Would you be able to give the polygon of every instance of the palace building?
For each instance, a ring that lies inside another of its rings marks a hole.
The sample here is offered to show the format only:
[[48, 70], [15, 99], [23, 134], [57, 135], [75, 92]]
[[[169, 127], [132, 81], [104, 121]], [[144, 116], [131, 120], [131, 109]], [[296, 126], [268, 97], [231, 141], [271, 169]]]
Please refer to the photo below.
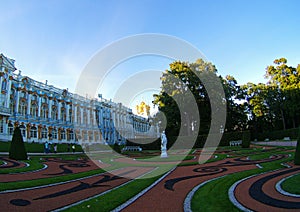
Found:
[[143, 117], [133, 114], [132, 109], [126, 107], [121, 103], [117, 103], [101, 98], [88, 98], [69, 92], [68, 89], [60, 89], [46, 83], [39, 82], [27, 76], [22, 76], [20, 71], [16, 75], [15, 61], [0, 54], [0, 130], [0, 140], [5, 141], [11, 141], [15, 125], [19, 126], [25, 142], [45, 142], [47, 139], [54, 143], [76, 143], [95, 143], [112, 144], [116, 143], [123, 144], [129, 139], [145, 137], [159, 137], [158, 127], [151, 125], [148, 118]]

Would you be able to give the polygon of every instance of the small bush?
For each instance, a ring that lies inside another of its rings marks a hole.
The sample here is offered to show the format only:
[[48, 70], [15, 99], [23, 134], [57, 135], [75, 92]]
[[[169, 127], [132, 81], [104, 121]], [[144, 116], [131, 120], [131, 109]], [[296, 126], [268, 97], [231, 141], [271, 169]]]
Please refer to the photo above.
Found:
[[16, 127], [14, 131], [14, 133], [12, 139], [11, 146], [10, 144], [9, 157], [10, 159], [21, 160], [26, 160], [27, 158], [27, 154], [23, 140], [23, 138], [21, 134], [20, 128], [18, 127]]

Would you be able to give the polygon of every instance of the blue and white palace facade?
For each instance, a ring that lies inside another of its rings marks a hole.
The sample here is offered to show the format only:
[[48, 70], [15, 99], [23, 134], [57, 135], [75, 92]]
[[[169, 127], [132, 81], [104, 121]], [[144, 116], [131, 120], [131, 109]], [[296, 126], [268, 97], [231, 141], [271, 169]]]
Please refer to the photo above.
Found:
[[132, 109], [126, 107], [120, 103], [116, 103], [102, 98], [97, 98], [91, 99], [70, 92], [66, 89], [60, 89], [48, 84], [37, 81], [29, 77], [14, 73], [16, 70], [13, 59], [9, 59], [0, 53], [0, 136], [0, 140], [5, 141], [11, 140], [13, 132], [15, 126], [19, 126], [25, 142], [44, 142], [49, 140], [60, 143], [95, 143], [112, 144], [117, 143], [124, 144], [127, 139], [131, 139], [143, 137], [159, 137], [158, 127], [150, 124], [149, 119], [133, 114]]

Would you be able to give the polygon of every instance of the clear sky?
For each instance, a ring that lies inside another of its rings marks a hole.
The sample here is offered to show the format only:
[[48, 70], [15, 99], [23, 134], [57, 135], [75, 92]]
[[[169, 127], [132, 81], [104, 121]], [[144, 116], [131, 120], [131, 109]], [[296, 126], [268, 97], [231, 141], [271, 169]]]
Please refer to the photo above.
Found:
[[[45, 0], [41, 1], [23, 0], [0, 0], [1, 7], [0, 28], [0, 52], [7, 56], [16, 60], [16, 67], [22, 71], [22, 75], [26, 75], [40, 81], [48, 80], [48, 83], [61, 88], [68, 88], [73, 91], [80, 73], [93, 55], [109, 44], [124, 37], [142, 33], [159, 33], [171, 35], [187, 41], [199, 49], [218, 69], [218, 73], [224, 76], [230, 74], [237, 78], [239, 85], [250, 81], [256, 83], [265, 81], [264, 76], [266, 66], [272, 64], [273, 60], [280, 57], [286, 57], [290, 65], [297, 66], [300, 62], [300, 17], [299, 13], [300, 1], [294, 0], [203, 0], [188, 1], [140, 0], [105, 1], [95, 0]], [[164, 69], [168, 67], [168, 61], [164, 60], [165, 64], [158, 60], [157, 65], [150, 64], [148, 68], [146, 63], [143, 69]], [[131, 64], [122, 66], [122, 72], [130, 72], [137, 67]], [[111, 98], [111, 90], [104, 88], [101, 92], [105, 98]], [[114, 73], [113, 79], [117, 78], [118, 74]]]

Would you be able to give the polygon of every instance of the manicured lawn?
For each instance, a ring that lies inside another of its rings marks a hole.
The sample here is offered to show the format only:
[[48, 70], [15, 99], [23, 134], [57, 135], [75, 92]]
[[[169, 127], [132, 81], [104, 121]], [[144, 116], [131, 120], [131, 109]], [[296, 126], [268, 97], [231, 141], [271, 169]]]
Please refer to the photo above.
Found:
[[[239, 211], [230, 201], [228, 195], [228, 191], [231, 186], [237, 181], [244, 178], [252, 175], [261, 173], [277, 169], [282, 168], [282, 164], [281, 166], [280, 163], [291, 161], [294, 157], [291, 157], [280, 160], [267, 163], [262, 163], [263, 169], [256, 169], [242, 172], [229, 175], [206, 184], [197, 191], [194, 196], [192, 200], [192, 210], [195, 211]], [[256, 157], [262, 159], [267, 158], [274, 153], [270, 152], [268, 154], [264, 154]]]
[[[25, 149], [30, 153], [43, 153], [44, 151], [44, 144], [40, 143], [30, 143], [24, 142], [25, 146]], [[9, 152], [10, 144], [12, 142], [0, 142], [0, 152]], [[58, 152], [68, 152], [68, 144], [64, 143], [62, 144], [58, 144]], [[81, 145], [76, 145], [76, 152], [81, 152], [83, 151]], [[53, 144], [51, 147], [53, 152]]]
[[40, 169], [44, 167], [39, 158], [40, 157], [32, 157], [30, 158], [32, 159], [28, 160], [21, 161], [29, 164], [29, 166], [28, 167], [16, 168], [12, 168], [0, 169], [0, 174], [8, 174], [24, 172], [33, 171]]
[[298, 174], [294, 176], [290, 178], [289, 178], [282, 183], [281, 185], [282, 189], [286, 191], [287, 192], [294, 194], [296, 194], [300, 195], [300, 174]]

